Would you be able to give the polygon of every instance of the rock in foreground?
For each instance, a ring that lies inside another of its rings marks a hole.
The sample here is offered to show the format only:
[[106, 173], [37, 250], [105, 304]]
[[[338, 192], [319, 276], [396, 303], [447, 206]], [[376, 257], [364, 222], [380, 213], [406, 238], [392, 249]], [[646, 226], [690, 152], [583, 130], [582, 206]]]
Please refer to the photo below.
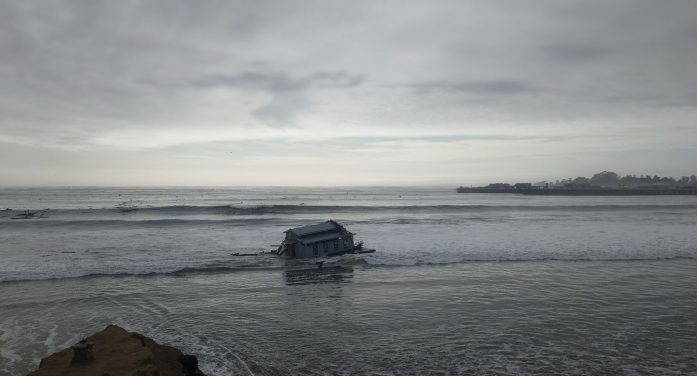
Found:
[[137, 333], [128, 332], [122, 328], [114, 325], [109, 325], [103, 330], [87, 338], [70, 348], [60, 351], [42, 359], [38, 369], [27, 376], [178, 376], [205, 376], [198, 368], [198, 363], [196, 357], [189, 355], [185, 355], [179, 350], [173, 347], [161, 345], [149, 338]]

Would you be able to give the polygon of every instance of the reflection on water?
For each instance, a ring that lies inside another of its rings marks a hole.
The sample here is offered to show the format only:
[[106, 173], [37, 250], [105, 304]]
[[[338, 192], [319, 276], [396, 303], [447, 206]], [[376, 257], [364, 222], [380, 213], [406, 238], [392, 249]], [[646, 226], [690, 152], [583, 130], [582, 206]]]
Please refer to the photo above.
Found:
[[296, 270], [287, 270], [284, 272], [285, 282], [288, 285], [303, 285], [314, 284], [337, 283], [344, 283], [352, 281], [354, 269], [352, 267], [338, 266], [318, 267], [313, 268]]

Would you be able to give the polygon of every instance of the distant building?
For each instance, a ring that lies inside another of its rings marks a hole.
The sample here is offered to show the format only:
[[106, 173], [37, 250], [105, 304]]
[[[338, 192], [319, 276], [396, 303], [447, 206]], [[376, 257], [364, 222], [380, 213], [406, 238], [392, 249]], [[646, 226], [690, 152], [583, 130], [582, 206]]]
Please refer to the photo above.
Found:
[[563, 184], [563, 187], [569, 189], [582, 189], [601, 188], [599, 187], [595, 187], [588, 182], [571, 182]]
[[285, 238], [279, 249], [278, 254], [283, 256], [304, 258], [321, 257], [334, 254], [339, 254], [354, 249], [353, 234], [341, 225], [335, 221], [330, 220], [322, 223], [290, 229], [285, 232]]
[[488, 185], [488, 188], [503, 189], [510, 189], [511, 187], [511, 185], [507, 183], [493, 183]]
[[532, 184], [533, 183], [517, 183], [512, 186], [516, 189], [530, 189], [533, 187]]

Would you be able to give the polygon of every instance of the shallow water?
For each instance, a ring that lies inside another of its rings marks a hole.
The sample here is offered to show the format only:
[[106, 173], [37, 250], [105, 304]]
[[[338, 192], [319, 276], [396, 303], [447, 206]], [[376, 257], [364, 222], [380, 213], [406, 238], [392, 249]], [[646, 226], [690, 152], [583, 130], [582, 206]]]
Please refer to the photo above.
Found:
[[0, 285], [0, 334], [5, 374], [23, 374], [36, 365], [39, 358], [113, 322], [199, 355], [205, 371], [213, 375], [356, 374], [392, 375], [413, 374], [676, 374], [697, 373], [697, 260], [579, 261], [476, 262], [463, 264], [398, 267], [349, 266], [324, 269], [201, 272], [148, 276], [103, 276], [56, 280], [5, 283]]
[[[13, 208], [0, 215], [0, 375], [22, 375], [37, 366], [40, 358], [114, 322], [200, 356], [203, 370], [211, 375], [362, 374], [377, 375], [550, 374], [697, 374], [697, 197], [536, 197], [501, 195], [458, 195], [446, 189], [266, 189], [108, 189], [0, 190], [0, 206]], [[286, 261], [271, 257], [232, 257], [230, 253], [269, 250], [287, 228], [330, 218], [339, 220], [378, 252], [364, 257], [352, 256], [329, 259], [321, 272], [310, 262]], [[25, 210], [51, 208], [43, 218], [11, 219]], [[137, 211], [121, 212], [113, 206], [127, 200], [139, 200]]]

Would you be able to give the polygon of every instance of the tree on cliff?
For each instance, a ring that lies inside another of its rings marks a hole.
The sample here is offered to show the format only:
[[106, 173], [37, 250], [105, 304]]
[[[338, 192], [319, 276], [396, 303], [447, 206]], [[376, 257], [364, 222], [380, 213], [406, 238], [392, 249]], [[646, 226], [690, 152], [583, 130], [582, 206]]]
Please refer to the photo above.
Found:
[[596, 186], [605, 187], [616, 187], [620, 184], [620, 179], [618, 175], [614, 172], [608, 171], [603, 171], [592, 176], [590, 180], [591, 184]]

